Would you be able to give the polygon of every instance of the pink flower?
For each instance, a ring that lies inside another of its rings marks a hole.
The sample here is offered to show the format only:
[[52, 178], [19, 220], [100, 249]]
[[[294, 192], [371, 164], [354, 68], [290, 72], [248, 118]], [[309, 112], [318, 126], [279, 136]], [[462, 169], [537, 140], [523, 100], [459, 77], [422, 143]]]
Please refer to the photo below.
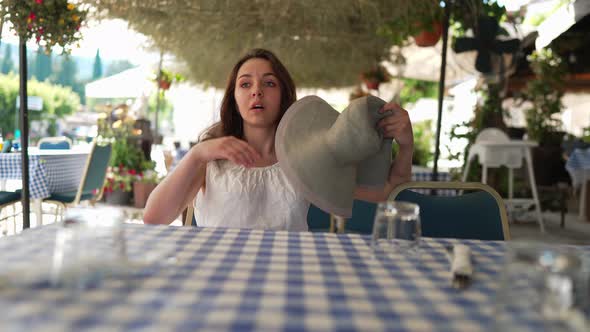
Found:
[[43, 2], [43, 0], [36, 0], [34, 1], [38, 4], [42, 4]]

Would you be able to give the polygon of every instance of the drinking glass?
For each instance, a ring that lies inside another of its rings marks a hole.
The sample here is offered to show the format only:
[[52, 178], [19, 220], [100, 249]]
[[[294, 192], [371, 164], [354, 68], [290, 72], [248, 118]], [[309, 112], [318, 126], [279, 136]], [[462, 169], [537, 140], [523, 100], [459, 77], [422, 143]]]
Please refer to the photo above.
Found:
[[411, 253], [418, 253], [421, 232], [421, 228], [419, 212], [419, 206], [413, 203], [398, 201], [386, 201], [378, 204], [373, 226], [372, 243], [372, 247], [376, 250], [388, 252]]
[[51, 273], [51, 281], [53, 285], [76, 289], [83, 289], [94, 285], [99, 282], [105, 277], [114, 275], [123, 277], [128, 266], [126, 245], [123, 226], [124, 215], [118, 210], [111, 208], [70, 208], [67, 212], [63, 223], [57, 231]]
[[570, 248], [528, 243], [514, 243], [508, 247], [505, 265], [501, 275], [499, 288], [497, 292], [494, 311], [495, 331], [523, 330], [533, 325], [542, 331], [585, 331], [589, 328], [587, 320], [589, 291], [588, 284], [588, 269], [580, 254]]

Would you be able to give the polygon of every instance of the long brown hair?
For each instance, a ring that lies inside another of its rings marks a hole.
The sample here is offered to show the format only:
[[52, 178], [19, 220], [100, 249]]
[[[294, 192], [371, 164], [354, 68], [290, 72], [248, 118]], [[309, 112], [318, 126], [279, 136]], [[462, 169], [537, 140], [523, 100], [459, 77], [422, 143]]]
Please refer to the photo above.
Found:
[[234, 95], [238, 71], [245, 62], [251, 59], [257, 58], [266, 60], [270, 63], [273, 70], [280, 83], [281, 95], [280, 110], [279, 121], [288, 108], [292, 104], [296, 101], [296, 94], [295, 85], [291, 76], [285, 67], [277, 57], [272, 52], [265, 49], [252, 49], [243, 56], [234, 66], [229, 76], [224, 95], [221, 103], [220, 112], [220, 121], [205, 131], [200, 140], [224, 136], [232, 136], [242, 139], [244, 134], [243, 129], [243, 120], [239, 112]]

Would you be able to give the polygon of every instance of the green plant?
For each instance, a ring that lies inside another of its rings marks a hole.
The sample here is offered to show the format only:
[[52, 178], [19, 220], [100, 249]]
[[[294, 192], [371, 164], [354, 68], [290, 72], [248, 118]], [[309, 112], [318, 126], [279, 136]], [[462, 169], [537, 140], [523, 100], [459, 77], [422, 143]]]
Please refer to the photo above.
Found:
[[[43, 101], [41, 112], [33, 111], [29, 113], [29, 120], [41, 120], [51, 125], [56, 123], [58, 119], [62, 118], [77, 111], [80, 106], [80, 98], [68, 87], [64, 87], [46, 82], [39, 82], [35, 79], [27, 81], [29, 96], [39, 96]], [[19, 86], [18, 77], [13, 73], [8, 75], [0, 75], [0, 129], [3, 134], [14, 132], [16, 124], [15, 119], [18, 111], [16, 107], [16, 101], [18, 97]], [[47, 133], [31, 133], [33, 139], [35, 134], [43, 136], [47, 134], [52, 135], [56, 133], [49, 132]]]
[[[427, 167], [429, 163], [433, 160], [433, 151], [430, 149], [433, 145], [434, 134], [432, 130], [432, 120], [423, 121], [414, 123], [412, 125], [414, 137], [414, 148], [412, 160], [412, 164]], [[397, 144], [392, 144], [392, 156], [395, 158], [399, 148]]]
[[530, 63], [531, 68], [537, 77], [528, 81], [522, 100], [531, 102], [531, 107], [525, 110], [528, 136], [543, 145], [561, 125], [561, 121], [554, 116], [561, 111], [563, 106], [561, 100], [563, 93], [562, 89], [564, 76], [566, 72], [566, 68], [564, 63], [560, 57], [550, 49], [545, 49], [533, 52], [527, 59]]
[[38, 44], [45, 47], [47, 52], [50, 52], [51, 48], [56, 45], [61, 46], [64, 53], [70, 53], [69, 45], [73, 44], [79, 41], [82, 37], [79, 30], [87, 15], [88, 11], [85, 7], [78, 6], [65, 0], [3, 0], [0, 10], [0, 17], [6, 17], [19, 37], [27, 40], [34, 37]]
[[157, 82], [159, 87], [163, 90], [168, 90], [173, 82], [181, 82], [185, 80], [184, 76], [180, 74], [176, 73], [173, 73], [164, 69], [161, 69], [156, 77], [155, 81]]
[[434, 0], [423, 0], [421, 1], [414, 1], [411, 5], [407, 5], [394, 17], [378, 28], [377, 33], [382, 36], [387, 38], [394, 46], [406, 46], [409, 42], [409, 37], [417, 34], [424, 30], [433, 31], [435, 23], [442, 21], [443, 11], [440, 5], [440, 1]]

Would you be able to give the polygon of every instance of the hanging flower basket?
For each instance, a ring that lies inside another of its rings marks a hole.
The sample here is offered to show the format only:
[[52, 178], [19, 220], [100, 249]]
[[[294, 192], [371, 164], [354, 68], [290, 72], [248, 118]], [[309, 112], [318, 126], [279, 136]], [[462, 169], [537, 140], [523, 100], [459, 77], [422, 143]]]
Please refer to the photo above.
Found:
[[427, 30], [423, 30], [417, 35], [413, 36], [416, 44], [421, 47], [428, 47], [436, 45], [442, 34], [442, 24], [439, 22], [434, 22], [431, 28]]
[[158, 82], [158, 86], [163, 90], [169, 90], [169, 89], [171, 85], [171, 81], [163, 80], [159, 80]]
[[386, 82], [390, 80], [390, 75], [384, 67], [380, 65], [378, 65], [373, 68], [361, 74], [361, 79], [369, 90], [378, 90], [380, 83]]
[[378, 90], [380, 85], [380, 82], [377, 80], [368, 79], [364, 79], [365, 86], [370, 90]]
[[76, 43], [83, 37], [79, 31], [87, 15], [88, 11], [85, 6], [77, 5], [66, 0], [3, 0], [0, 9], [0, 16], [6, 18], [8, 22], [12, 22], [12, 27], [18, 36], [26, 40], [32, 38], [49, 52], [53, 46], [58, 45], [62, 48], [63, 53], [69, 53], [71, 45]]

